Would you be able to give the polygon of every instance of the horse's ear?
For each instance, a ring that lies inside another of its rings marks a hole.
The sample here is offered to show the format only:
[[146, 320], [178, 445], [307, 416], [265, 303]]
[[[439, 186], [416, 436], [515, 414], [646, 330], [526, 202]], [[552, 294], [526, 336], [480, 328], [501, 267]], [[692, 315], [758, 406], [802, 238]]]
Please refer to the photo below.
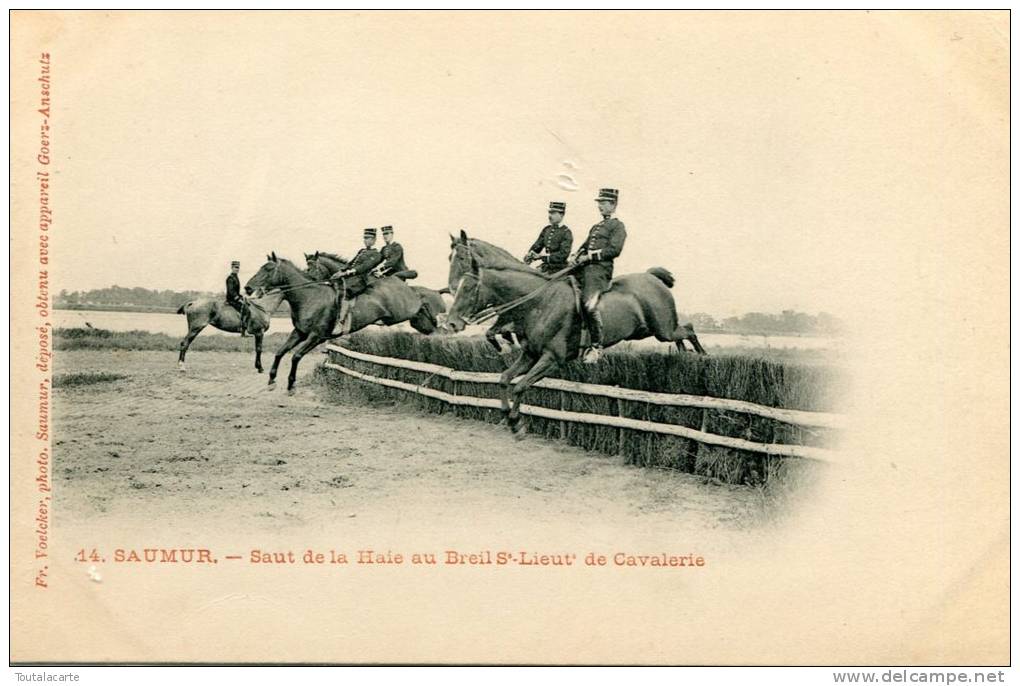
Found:
[[266, 261], [272, 261], [272, 259], [270, 255], [268, 253], [266, 256]]
[[273, 262], [277, 262], [278, 260], [277, 255], [276, 257], [275, 252], [274, 250], [271, 254], [271, 259]]
[[465, 230], [462, 229], [460, 232], [460, 238], [462, 243], [466, 245], [468, 244], [468, 237]]
[[451, 243], [451, 247], [455, 246], [457, 242], [457, 239], [452, 233], [448, 235], [450, 235]]

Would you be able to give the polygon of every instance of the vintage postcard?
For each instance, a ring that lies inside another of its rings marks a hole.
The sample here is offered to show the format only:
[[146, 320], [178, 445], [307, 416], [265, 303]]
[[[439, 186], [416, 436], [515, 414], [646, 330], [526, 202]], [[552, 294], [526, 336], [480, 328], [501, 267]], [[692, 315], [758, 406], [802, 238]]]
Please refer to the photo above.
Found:
[[1002, 665], [1009, 662], [1009, 12], [493, 12], [17, 11], [11, 15], [11, 661], [17, 663], [318, 663], [826, 665]]

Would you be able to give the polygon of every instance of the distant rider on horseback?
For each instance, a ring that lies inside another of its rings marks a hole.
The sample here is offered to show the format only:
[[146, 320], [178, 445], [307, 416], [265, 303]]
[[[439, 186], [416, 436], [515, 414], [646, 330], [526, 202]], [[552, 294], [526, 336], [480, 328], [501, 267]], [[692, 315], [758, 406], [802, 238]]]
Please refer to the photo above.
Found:
[[603, 219], [592, 227], [588, 237], [579, 248], [574, 261], [579, 267], [582, 307], [591, 338], [591, 347], [582, 360], [587, 363], [595, 363], [601, 355], [603, 339], [603, 320], [598, 308], [601, 295], [611, 288], [614, 259], [621, 254], [626, 238], [626, 231], [623, 223], [612, 216], [616, 209], [619, 190], [603, 188], [595, 200]]
[[374, 248], [377, 236], [377, 228], [366, 228], [363, 235], [365, 247], [359, 250], [346, 268], [335, 273], [330, 277], [331, 281], [343, 280], [344, 286], [342, 303], [338, 319], [338, 323], [343, 326], [350, 312], [352, 300], [358, 295], [365, 292], [372, 281], [370, 272], [378, 266], [383, 259], [379, 251]]
[[241, 337], [246, 337], [249, 320], [248, 306], [241, 294], [241, 288], [238, 275], [240, 266], [240, 261], [231, 261], [231, 272], [226, 279], [226, 303], [238, 311], [240, 318]]
[[382, 226], [381, 231], [385, 243], [380, 252], [382, 263], [372, 272], [375, 277], [382, 278], [393, 275], [404, 280], [416, 277], [417, 273], [409, 270], [404, 260], [404, 252], [402, 246], [393, 240], [394, 232], [392, 226]]
[[528, 264], [537, 259], [541, 259], [540, 271], [547, 274], [552, 274], [565, 268], [569, 257], [573, 241], [572, 231], [565, 225], [561, 225], [565, 212], [566, 204], [562, 202], [550, 202], [548, 212], [549, 224], [543, 228], [539, 236], [525, 256], [523, 261]]

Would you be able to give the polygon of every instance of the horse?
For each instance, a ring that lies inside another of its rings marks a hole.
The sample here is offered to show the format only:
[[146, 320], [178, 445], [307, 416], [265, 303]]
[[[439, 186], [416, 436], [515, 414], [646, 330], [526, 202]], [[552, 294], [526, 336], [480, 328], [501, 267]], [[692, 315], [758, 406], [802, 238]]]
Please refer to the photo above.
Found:
[[[245, 285], [245, 292], [250, 294], [256, 289], [280, 289], [290, 306], [293, 331], [286, 341], [275, 354], [274, 361], [269, 373], [269, 387], [275, 387], [278, 368], [283, 355], [300, 345], [293, 354], [288, 379], [288, 392], [293, 394], [298, 365], [303, 357], [321, 343], [342, 335], [333, 333], [339, 313], [339, 304], [336, 291], [329, 283], [311, 277], [288, 260], [277, 257], [275, 252], [267, 256], [267, 261]], [[378, 280], [368, 291], [358, 296], [352, 308], [350, 333], [374, 323], [389, 325], [407, 321], [417, 330], [426, 334], [434, 332], [437, 326], [436, 320], [423, 304], [418, 294], [396, 277]]]
[[[507, 312], [498, 316], [496, 320], [486, 331], [484, 335], [487, 342], [499, 353], [511, 350], [515, 344], [520, 345], [523, 335], [515, 331], [514, 323]], [[457, 251], [458, 239], [451, 234], [451, 249], [450, 258], [451, 266], [447, 291], [455, 296], [461, 280], [460, 275], [470, 271], [471, 265], [469, 251]], [[540, 275], [544, 273], [532, 269], [529, 264], [518, 260], [509, 252], [497, 246], [485, 243], [485, 249], [491, 257], [503, 263], [510, 264], [518, 263], [518, 266]], [[496, 338], [498, 334], [505, 343]]]
[[[236, 309], [221, 299], [213, 298], [202, 298], [183, 304], [176, 313], [186, 315], [188, 324], [188, 334], [180, 343], [178, 366], [181, 371], [185, 371], [185, 361], [186, 353], [193, 341], [206, 326], [211, 325], [220, 330], [231, 333], [241, 333], [240, 315]], [[248, 332], [253, 334], [255, 341], [255, 368], [259, 374], [263, 372], [261, 359], [263, 336], [270, 326], [271, 315], [279, 306], [283, 299], [283, 293], [270, 293], [261, 298], [248, 300], [249, 310]]]
[[[333, 274], [342, 269], [346, 268], [348, 262], [338, 255], [328, 252], [318, 251], [313, 254], [305, 254], [307, 268], [305, 272], [314, 278], [321, 279], [327, 279]], [[421, 286], [408, 284], [410, 288], [420, 295], [424, 304], [428, 307], [429, 311], [438, 321], [447, 311], [447, 305], [441, 294], [451, 294], [451, 290], [444, 288], [436, 290]]]
[[[543, 295], [502, 314], [523, 336], [520, 356], [501, 376], [501, 407], [506, 422], [515, 433], [523, 432], [519, 409], [524, 391], [562, 365], [579, 357], [582, 327], [577, 296], [571, 283], [565, 279], [550, 280], [548, 276], [532, 269], [503, 250], [478, 239], [470, 239], [463, 230], [451, 259], [449, 282], [459, 284], [445, 326], [455, 331], [463, 331], [465, 319], [488, 307], [508, 303], [543, 288]], [[674, 300], [669, 290], [674, 284], [673, 276], [662, 267], [654, 267], [643, 273], [623, 275], [613, 279], [611, 290], [603, 295], [600, 304], [604, 322], [604, 345], [608, 347], [623, 340], [637, 340], [652, 336], [662, 342], [673, 342], [681, 352], [687, 352], [683, 342], [688, 340], [696, 353], [706, 354], [690, 324], [679, 324]], [[511, 382], [521, 375], [520, 379], [511, 387]]]

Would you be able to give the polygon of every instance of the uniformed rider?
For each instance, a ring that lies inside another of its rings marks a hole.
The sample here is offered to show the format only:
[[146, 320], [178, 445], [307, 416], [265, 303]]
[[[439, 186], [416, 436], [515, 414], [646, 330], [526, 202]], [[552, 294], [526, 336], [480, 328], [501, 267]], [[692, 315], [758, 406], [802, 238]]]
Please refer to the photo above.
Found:
[[332, 275], [331, 280], [343, 280], [343, 297], [338, 320], [341, 324], [345, 322], [350, 310], [352, 299], [366, 290], [371, 282], [370, 272], [378, 266], [382, 259], [379, 251], [374, 248], [377, 236], [377, 228], [366, 228], [363, 235], [364, 245], [353, 258], [345, 269], [339, 271]]
[[240, 318], [241, 337], [247, 336], [248, 318], [248, 309], [247, 304], [241, 294], [241, 288], [238, 275], [240, 266], [240, 261], [231, 261], [231, 273], [226, 277], [226, 303], [238, 311]]
[[589, 235], [579, 248], [575, 257], [582, 290], [582, 307], [591, 337], [591, 347], [584, 357], [584, 363], [595, 363], [601, 355], [604, 329], [602, 316], [598, 308], [601, 295], [610, 289], [613, 273], [613, 262], [621, 254], [626, 238], [625, 224], [612, 216], [617, 206], [619, 191], [615, 189], [603, 188], [596, 199], [602, 220], [591, 228]]
[[394, 236], [393, 226], [382, 226], [381, 231], [385, 243], [380, 252], [382, 261], [372, 274], [380, 278], [393, 275], [402, 275], [406, 277], [409, 270], [404, 260], [404, 252], [402, 246], [393, 240]]
[[567, 226], [562, 224], [566, 207], [565, 202], [549, 202], [549, 208], [548, 212], [549, 224], [543, 228], [539, 236], [525, 256], [524, 262], [529, 263], [535, 260], [541, 260], [540, 270], [549, 275], [566, 268], [573, 241], [571, 230]]

